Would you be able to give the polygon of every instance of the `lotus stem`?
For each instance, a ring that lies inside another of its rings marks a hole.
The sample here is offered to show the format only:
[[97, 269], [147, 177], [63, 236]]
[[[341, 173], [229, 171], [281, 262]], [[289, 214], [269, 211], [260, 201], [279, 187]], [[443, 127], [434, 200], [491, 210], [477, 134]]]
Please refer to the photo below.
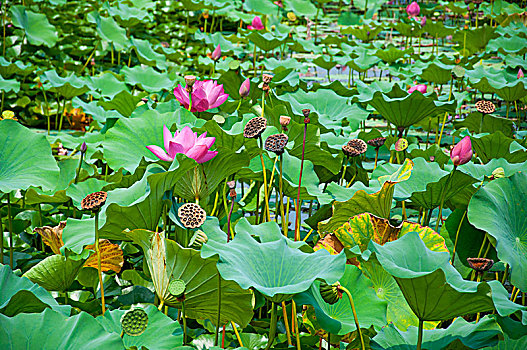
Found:
[[378, 160], [379, 148], [376, 148], [376, 153], [374, 166], [374, 170], [376, 169]]
[[102, 315], [104, 315], [105, 311], [105, 304], [104, 289], [102, 277], [101, 258], [101, 254], [99, 244], [99, 227], [98, 229], [99, 221], [99, 211], [98, 209], [95, 213], [95, 248], [97, 256], [98, 269], [98, 273], [100, 288], [101, 295], [102, 311]]
[[78, 166], [76, 173], [76, 176], [74, 180], [74, 184], [77, 184], [80, 173], [81, 168], [84, 156], [84, 152], [81, 152], [81, 155]]
[[277, 318], [277, 308], [276, 303], [272, 302], [271, 315], [268, 344], [265, 349], [265, 350], [269, 350], [271, 347], [273, 343], [276, 334]]
[[218, 271], [218, 303], [217, 301], [218, 306], [217, 321], [216, 328], [214, 345], [217, 346], [218, 346], [218, 341], [220, 324], [221, 310], [221, 276]]
[[466, 216], [467, 212], [468, 211], [465, 211], [459, 224], [456, 233], [455, 241], [453, 249], [452, 257], [451, 262], [452, 266], [454, 266], [455, 258], [456, 247], [457, 247], [459, 233], [463, 222]]
[[[267, 184], [266, 170], [262, 152], [261, 154], [260, 152], [260, 157], [262, 168], [263, 174], [263, 178], [264, 182], [263, 183], [264, 189], [265, 205], [265, 209], [263, 210], [267, 211], [267, 216], [265, 216], [265, 211], [264, 213], [264, 217], [268, 220], [266, 221], [270, 221], [269, 199], [268, 195]], [[259, 138], [260, 144], [260, 148], [264, 149], [263, 148], [263, 142], [261, 136]]]
[[259, 201], [260, 187], [261, 185], [256, 181], [256, 199], [255, 216], [255, 224], [258, 224], [259, 216]]
[[[79, 73], [82, 73], [83, 71], [87, 66], [91, 60], [95, 53], [98, 46], [99, 42], [97, 42], [92, 52], [81, 69]], [[113, 44], [111, 45], [112, 49], [112, 66], [113, 64]]]
[[[446, 117], [447, 119], [448, 112], [445, 112], [441, 129], [437, 142], [437, 145], [440, 146], [440, 144], [444, 128], [446, 121]], [[450, 86], [450, 88], [448, 102], [450, 102], [452, 96], [453, 82], [453, 77], [451, 77]], [[481, 130], [480, 131], [481, 133]]]
[[65, 110], [66, 102], [66, 98], [64, 98], [63, 103], [62, 112], [61, 114], [59, 127], [58, 131], [61, 131], [62, 129], [63, 122]]
[[445, 184], [445, 188], [442, 188], [441, 195], [441, 199], [439, 209], [439, 211], [436, 224], [435, 231], [438, 232], [439, 226], [440, 221], [441, 223], [442, 217], [442, 210], [447, 190], [447, 188], [450, 184], [451, 179], [456, 170], [457, 166], [454, 165], [454, 169], [453, 170], [449, 175]]
[[289, 326], [287, 314], [286, 309], [286, 305], [284, 300], [281, 304], [282, 306], [283, 315], [287, 338], [288, 346], [292, 346], [291, 336]]
[[161, 311], [164, 305], [164, 300], [161, 300], [160, 304], [158, 306], [158, 310]]
[[346, 156], [343, 161], [342, 168], [343, 169], [342, 172], [341, 178], [339, 182], [339, 185], [343, 185], [345, 180], [345, 176], [347, 168], [348, 160], [349, 162], [349, 158], [350, 157]]
[[188, 110], [190, 113], [192, 106], [192, 98], [191, 96], [192, 92], [189, 92], [189, 106]]
[[[8, 217], [9, 238], [9, 257], [10, 265], [11, 269], [13, 269], [14, 263], [14, 256], [13, 235], [12, 220], [11, 205], [10, 198], [10, 194], [8, 191], [7, 196]], [[1, 237], [3, 241], [3, 236]], [[2, 234], [3, 235], [3, 231]]]
[[235, 111], [236, 113], [238, 111], [240, 107], [242, 102], [242, 98], [240, 98], [239, 102]]
[[240, 346], [240, 347], [244, 347], [242, 340], [238, 331], [236, 327], [236, 324], [232, 321], [231, 320], [231, 324], [235, 333], [237, 339]]
[[183, 345], [185, 345], [187, 341], [187, 328], [186, 319], [185, 304], [185, 300], [183, 300], [182, 303], [181, 312], [182, 316], [183, 328]]
[[234, 239], [234, 233], [232, 229], [231, 228], [231, 218], [234, 206], [235, 198], [236, 197], [232, 198], [231, 203], [230, 209], [228, 213], [227, 222], [227, 241], [228, 243], [230, 239]]
[[265, 101], [265, 92], [266, 91], [262, 92], [262, 110], [261, 117], [264, 118]]
[[422, 319], [419, 319], [418, 337], [417, 345], [416, 350], [421, 350], [422, 343], [423, 337], [423, 329], [424, 323]]
[[0, 218], [0, 254], [0, 262], [3, 263], [4, 253], [3, 236], [4, 230], [3, 232], [3, 228], [2, 219], [0, 215]]
[[357, 331], [361, 344], [361, 346], [362, 350], [366, 350], [363, 338], [358, 319], [355, 307], [352, 296], [348, 289], [341, 285], [338, 287], [347, 294], [349, 301], [353, 314]]
[[[283, 199], [283, 158], [282, 153], [279, 158], [279, 192], [280, 212], [282, 220], [283, 233], [287, 238], [287, 228], [285, 215]], [[276, 220], [277, 222], [277, 217]]]
[[256, 45], [254, 45], [253, 58], [253, 64], [254, 76], [255, 78], [257, 74], [256, 67], [256, 49], [257, 49]]
[[298, 188], [297, 197], [296, 218], [295, 219], [295, 241], [299, 240], [300, 238], [300, 216], [301, 206], [300, 199], [301, 185], [303, 169], [305, 152], [305, 145], [306, 141], [307, 127], [308, 123], [305, 122], [306, 120], [304, 119], [304, 128], [302, 148], [301, 164], [300, 168]]

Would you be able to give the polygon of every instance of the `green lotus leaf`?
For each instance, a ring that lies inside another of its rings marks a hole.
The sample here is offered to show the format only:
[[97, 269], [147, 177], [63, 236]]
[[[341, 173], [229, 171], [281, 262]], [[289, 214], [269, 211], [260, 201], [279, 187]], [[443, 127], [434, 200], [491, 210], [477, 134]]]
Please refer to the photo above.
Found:
[[177, 128], [181, 128], [187, 125], [192, 126], [196, 123], [197, 119], [189, 112], [182, 108], [178, 108], [175, 112], [167, 113], [160, 113], [156, 111], [147, 111], [137, 118], [121, 118], [115, 124], [105, 135], [105, 139], [103, 142], [104, 152], [109, 166], [113, 169], [118, 169], [123, 168], [132, 173], [136, 170], [143, 156], [148, 161], [158, 161], [159, 159], [150, 151], [145, 147], [149, 145], [163, 146], [163, 125], [172, 128], [177, 122]]
[[448, 83], [451, 79], [452, 75], [452, 71], [453, 65], [448, 65], [443, 63], [439, 61], [434, 61], [427, 63], [425, 68], [423, 68], [420, 74], [420, 78], [428, 82], [432, 82], [436, 84], [444, 84]]
[[114, 45], [117, 51], [127, 50], [129, 48], [130, 44], [129, 40], [126, 34], [126, 30], [118, 25], [112, 17], [106, 17], [102, 16], [96, 11], [88, 13], [87, 18], [89, 22], [96, 24], [97, 35], [98, 34], [100, 38]]
[[524, 350], [527, 346], [527, 327], [520, 322], [515, 321], [509, 317], [504, 317], [494, 316], [494, 317], [502, 329], [504, 338], [497, 345], [490, 347], [485, 347], [484, 350]]
[[457, 169], [462, 172], [467, 174], [478, 180], [482, 180], [486, 177], [491, 177], [494, 171], [499, 168], [503, 169], [503, 175], [508, 178], [518, 172], [527, 172], [527, 163], [509, 163], [506, 159], [500, 158], [492, 158], [488, 163], [484, 164], [476, 164], [470, 162], [460, 166]]
[[284, 3], [284, 8], [297, 14], [301, 14], [305, 16], [313, 16], [317, 13], [317, 9], [313, 3], [311, 1], [307, 0], [285, 0]]
[[509, 137], [513, 136], [513, 121], [505, 118], [496, 117], [492, 115], [488, 114], [483, 115], [479, 112], [475, 112], [468, 115], [464, 120], [460, 121], [454, 120], [454, 128], [459, 129], [464, 127], [473, 133], [489, 133], [491, 134], [498, 131], [502, 132], [505, 136]]
[[275, 49], [286, 41], [287, 41], [287, 35], [281, 37], [277, 37], [270, 33], [259, 34], [259, 31], [252, 31], [245, 37], [252, 42], [261, 50], [267, 52]]
[[[126, 85], [122, 80], [121, 76], [116, 76], [115, 73], [109, 72], [105, 72], [95, 76], [89, 78], [91, 82], [92, 88], [90, 94], [94, 95], [96, 94], [93, 90], [99, 91], [102, 96], [113, 98], [116, 95], [122, 91], [130, 91]], [[77, 103], [86, 105], [88, 104], [81, 100]], [[98, 106], [94, 100], [92, 103], [99, 108], [103, 109], [102, 107]], [[86, 112], [86, 107], [82, 109]]]
[[165, 56], [156, 52], [152, 48], [152, 44], [147, 40], [137, 39], [132, 36], [130, 40], [130, 47], [134, 49], [138, 58], [141, 63], [150, 66], [157, 67], [160, 69], [166, 69], [167, 65]]
[[85, 262], [82, 260], [75, 260], [59, 255], [50, 255], [26, 272], [23, 276], [27, 278], [34, 283], [36, 283], [49, 291], [65, 292], [70, 287]]
[[527, 291], [527, 217], [525, 213], [527, 202], [527, 175], [523, 173], [516, 173], [510, 177], [497, 179], [480, 188], [470, 201], [468, 209], [468, 221], [477, 228], [483, 230], [496, 239], [496, 248], [499, 259], [510, 265], [511, 283], [523, 291]]
[[0, 76], [0, 91], [5, 92], [11, 92], [18, 93], [20, 89], [20, 82], [15, 79], [4, 79], [4, 78]]
[[186, 283], [185, 300], [185, 310], [187, 317], [198, 319], [209, 319], [217, 322], [217, 309], [219, 281], [221, 281], [221, 323], [233, 321], [245, 328], [253, 315], [253, 297], [251, 292], [243, 289], [237, 284], [231, 281], [221, 278], [216, 265], [217, 259], [208, 259], [200, 257], [200, 252], [192, 249], [183, 248], [175, 242], [165, 238], [163, 233], [156, 233], [145, 230], [134, 230], [127, 233], [127, 237], [143, 248], [146, 260], [158, 297], [167, 305], [180, 308], [182, 303], [169, 293], [168, 286], [171, 280], [178, 279], [182, 280]]
[[47, 87], [50, 91], [58, 93], [66, 99], [72, 99], [72, 98], [83, 94], [89, 90], [88, 82], [85, 79], [78, 77], [73, 73], [72, 73], [64, 78], [59, 76], [56, 70], [48, 70], [43, 73], [41, 77], [42, 82], [45, 83], [44, 87]]
[[395, 47], [396, 46], [391, 46], [387, 49], [381, 50], [382, 49], [377, 50], [375, 54], [378, 57], [385, 62], [391, 64], [411, 53], [413, 51], [410, 49], [404, 50], [400, 50]]
[[0, 299], [0, 312], [8, 317], [12, 317], [20, 313], [39, 313], [48, 308], [50, 308], [65, 315], [69, 315], [71, 307], [67, 305], [59, 305], [47, 290], [32, 282], [25, 278], [20, 278], [13, 273], [9, 266], [5, 265], [0, 265], [0, 288], [2, 291]]
[[240, 231], [230, 243], [223, 243], [210, 241], [202, 247], [202, 257], [219, 256], [218, 269], [223, 278], [237, 282], [243, 288], [254, 288], [272, 301], [277, 302], [288, 300], [294, 295], [306, 291], [317, 278], [331, 284], [335, 282], [343, 275], [346, 259], [344, 254], [333, 256], [324, 251], [318, 251], [312, 254], [304, 253], [297, 249], [292, 248], [287, 244], [288, 238], [282, 236], [280, 240], [259, 243], [246, 232]]
[[[124, 334], [122, 338], [126, 350], [135, 345], [139, 349], [143, 347], [150, 349], [170, 350], [182, 345], [183, 339], [181, 326], [175, 321], [165, 315], [153, 305], [147, 305], [144, 310], [148, 316], [148, 322], [146, 330], [138, 336], [131, 336]], [[105, 314], [97, 317], [96, 319], [105, 330], [109, 333], [120, 335], [122, 330], [120, 321], [122, 316], [128, 311], [124, 310], [108, 310]]]
[[[254, 235], [259, 238], [259, 241], [263, 243], [281, 240], [283, 236], [280, 226], [274, 221], [262, 223], [258, 225], [251, 225], [246, 218], [242, 218], [236, 225], [234, 229], [235, 233], [242, 232], [246, 233], [250, 235]], [[303, 252], [310, 253], [314, 250], [304, 242], [298, 241], [287, 240], [288, 247], [295, 248], [302, 250]], [[226, 234], [224, 234], [225, 239], [221, 240], [215, 239], [221, 243], [226, 243]]]
[[249, 12], [253, 11], [259, 13], [266, 15], [276, 14], [276, 5], [272, 4], [271, 2], [267, 2], [256, 0], [248, 0], [244, 2], [244, 9]]
[[47, 349], [76, 349], [83, 350], [96, 349], [121, 350], [124, 346], [119, 334], [111, 333], [106, 332], [104, 328], [90, 314], [83, 312], [71, 317], [66, 316], [50, 309], [46, 309], [42, 314], [20, 314], [11, 318], [0, 314], [0, 347], [3, 349], [26, 349], [30, 350]]
[[429, 34], [433, 37], [442, 38], [444, 38], [449, 35], [453, 35], [455, 33], [456, 29], [457, 28], [451, 27], [447, 27], [444, 22], [440, 21], [436, 21], [434, 22], [428, 19], [423, 29], [423, 31]]
[[[24, 190], [31, 186], [39, 186], [45, 189], [54, 189], [57, 184], [59, 176], [59, 168], [52, 154], [51, 147], [43, 134], [37, 134], [13, 120], [2, 120], [0, 123], [0, 192], [8, 192], [20, 189]], [[34, 157], [36, 153], [40, 157]], [[19, 141], [24, 139], [24, 143]]]
[[159, 73], [152, 68], [148, 67], [143, 68], [139, 66], [136, 66], [132, 68], [124, 67], [121, 71], [125, 78], [125, 82], [133, 86], [138, 85], [144, 90], [151, 93], [158, 92], [164, 90], [171, 90], [174, 84], [167, 76], [166, 74]]
[[471, 138], [473, 150], [484, 165], [494, 158], [504, 158], [510, 163], [516, 163], [525, 162], [527, 159], [527, 153], [524, 149], [518, 150], [511, 149], [515, 142], [514, 139], [506, 137], [502, 132], [498, 131], [497, 132], [477, 138], [476, 136]]
[[103, 99], [99, 100], [98, 105], [102, 106], [107, 111], [111, 110], [115, 110], [121, 115], [125, 117], [130, 117], [132, 113], [137, 107], [137, 103], [141, 100], [141, 96], [135, 96], [131, 94], [126, 90], [122, 90], [122, 91], [113, 96], [112, 96], [111, 100], [107, 101]]
[[448, 112], [453, 113], [455, 108], [454, 101], [450, 102], [444, 102], [434, 101], [431, 97], [427, 97], [417, 91], [404, 97], [396, 98], [392, 98], [380, 92], [374, 92], [372, 100], [368, 103], [374, 107], [381, 116], [398, 127], [406, 128], [430, 116], [440, 113]]
[[154, 21], [152, 14], [149, 12], [147, 7], [143, 7], [138, 3], [131, 3], [130, 5], [123, 3], [119, 3], [112, 6], [104, 6], [109, 9], [109, 13], [113, 16], [125, 27], [131, 27], [143, 22]]
[[518, 54], [524, 54], [527, 50], [527, 39], [518, 36], [510, 37], [500, 36], [496, 38], [489, 41], [486, 50], [493, 52], [500, 52], [505, 54], [509, 54], [513, 53]]
[[0, 57], [0, 75], [5, 78], [7, 78], [15, 74], [20, 74], [25, 76], [32, 72], [33, 68], [31, 64], [26, 64], [19, 60], [13, 62], [7, 60], [3, 57]]
[[[339, 281], [341, 285], [349, 290], [353, 298], [355, 305], [360, 327], [365, 329], [374, 326], [377, 330], [386, 324], [386, 313], [387, 303], [377, 297], [376, 293], [370, 280], [364, 276], [360, 269], [352, 265], [346, 265], [345, 273]], [[356, 327], [352, 310], [347, 295], [344, 294], [342, 298], [333, 305], [326, 303], [321, 296], [319, 288], [321, 282], [315, 281], [308, 291], [299, 294], [294, 297], [295, 301], [301, 305], [312, 305], [315, 309], [317, 321], [327, 332], [337, 335], [344, 335], [356, 330]]]
[[346, 65], [356, 71], [360, 72], [364, 72], [369, 69], [376, 65], [381, 60], [376, 56], [375, 56], [373, 51], [365, 49], [354, 50], [357, 57], [347, 62]]
[[10, 15], [13, 25], [16, 27], [24, 29], [25, 34], [29, 42], [33, 45], [44, 45], [48, 47], [53, 47], [56, 43], [58, 39], [57, 30], [54, 26], [50, 24], [45, 14], [41, 13], [37, 13], [27, 10], [25, 6], [16, 5], [9, 8]]
[[496, 29], [489, 25], [485, 25], [478, 28], [474, 28], [462, 29], [456, 31], [453, 35], [453, 40], [458, 43], [457, 49], [460, 50], [463, 56], [467, 57], [485, 49], [490, 40], [498, 36], [495, 32]]
[[[516, 304], [508, 300], [508, 293], [499, 281], [475, 282], [464, 280], [450, 263], [450, 255], [446, 252], [436, 252], [429, 250], [416, 232], [411, 232], [396, 240], [381, 246], [373, 242], [370, 243], [369, 247], [386, 271], [394, 277], [412, 310], [421, 321], [440, 321], [467, 314], [496, 310], [500, 315], [505, 316], [518, 311], [526, 312], [527, 307]], [[412, 257], [408, 258], [408, 251], [412, 251]]]
[[327, 70], [331, 70], [337, 63], [331, 57], [327, 58], [329, 59], [329, 61], [323, 56], [319, 56], [312, 61], [312, 62], [318, 66], [322, 68]]
[[405, 221], [398, 226], [392, 226], [388, 219], [378, 217], [369, 213], [365, 213], [354, 216], [350, 220], [334, 231], [334, 234], [345, 248], [351, 249], [357, 245], [361, 251], [367, 250], [370, 240], [381, 245], [396, 240], [410, 232], [417, 232], [429, 250], [436, 251], [448, 252], [444, 239], [430, 228], [416, 223]]
[[[480, 349], [484, 347], [496, 344], [502, 334], [501, 329], [494, 319], [485, 316], [477, 323], [469, 323], [460, 317], [455, 319], [447, 329], [425, 330], [423, 334], [422, 349], [437, 350], [456, 348]], [[402, 332], [392, 324], [382, 328], [382, 330], [372, 339], [371, 348], [375, 350], [380, 350], [413, 349], [417, 343], [418, 331], [417, 327], [410, 327], [407, 332]]]

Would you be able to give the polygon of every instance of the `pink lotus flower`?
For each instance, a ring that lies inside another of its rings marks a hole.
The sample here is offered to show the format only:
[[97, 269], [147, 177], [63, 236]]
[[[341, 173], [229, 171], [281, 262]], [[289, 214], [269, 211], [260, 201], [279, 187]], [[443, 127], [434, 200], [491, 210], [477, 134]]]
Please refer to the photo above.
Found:
[[407, 6], [406, 11], [409, 16], [409, 17], [413, 17], [418, 16], [420, 12], [420, 8], [416, 1], [414, 1], [409, 5]]
[[426, 93], [427, 89], [427, 86], [423, 84], [418, 84], [413, 86], [408, 89], [408, 93], [413, 93], [414, 91], [418, 91], [422, 93], [422, 94]]
[[211, 58], [212, 60], [217, 61], [221, 56], [221, 48], [219, 43], [213, 52], [212, 51]]
[[420, 23], [423, 28], [426, 24], [427, 20], [426, 16], [423, 16]]
[[248, 77], [241, 85], [239, 89], [239, 93], [241, 97], [246, 97], [249, 95], [250, 89], [250, 80]]
[[281, 8], [283, 8], [283, 4], [282, 0], [277, 0], [279, 1], [274, 1], [273, 3]]
[[470, 137], [466, 135], [462, 140], [453, 147], [450, 152], [450, 156], [455, 166], [461, 165], [467, 163], [471, 160], [473, 153]]
[[[191, 112], [202, 112], [219, 106], [227, 100], [228, 94], [224, 93], [223, 85], [218, 85], [216, 81], [210, 80], [205, 81], [196, 81], [193, 86], [192, 91], [192, 103]], [[187, 109], [188, 109], [190, 103], [188, 91], [180, 84], [174, 89], [174, 94], [177, 100]]]
[[248, 29], [251, 30], [263, 30], [264, 28], [263, 24], [260, 17], [259, 16], [255, 16], [252, 21], [251, 25], [248, 26]]
[[176, 131], [173, 137], [170, 131], [165, 124], [163, 132], [165, 150], [156, 145], [150, 145], [145, 147], [161, 160], [166, 161], [172, 161], [177, 154], [181, 153], [195, 160], [199, 163], [203, 163], [213, 158], [217, 155], [218, 151], [209, 151], [210, 148], [215, 141], [215, 137], [206, 137], [206, 132], [198, 137], [197, 138], [197, 133], [193, 132], [190, 127], [186, 126], [180, 132]]
[[519, 68], [517, 76], [518, 79], [523, 78], [524, 78], [524, 74], [521, 68]]

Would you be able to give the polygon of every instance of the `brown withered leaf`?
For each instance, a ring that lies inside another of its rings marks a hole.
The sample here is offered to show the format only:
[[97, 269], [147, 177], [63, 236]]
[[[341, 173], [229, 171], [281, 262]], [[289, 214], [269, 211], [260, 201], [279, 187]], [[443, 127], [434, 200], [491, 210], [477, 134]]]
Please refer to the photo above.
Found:
[[48, 226], [44, 226], [39, 228], [35, 228], [34, 231], [41, 235], [43, 242], [50, 247], [55, 254], [61, 254], [60, 249], [64, 244], [62, 238], [62, 234], [63, 230], [66, 225], [66, 221], [61, 221], [58, 226], [52, 227]]
[[[118, 244], [112, 244], [109, 240], [103, 239], [99, 239], [99, 246], [101, 254], [101, 271], [107, 271], [112, 270], [116, 272], [116, 273], [120, 272], [124, 262], [123, 256], [123, 252]], [[92, 253], [91, 255], [85, 263], [83, 267], [89, 267], [98, 268], [97, 255], [96, 253]], [[94, 244], [86, 246], [86, 248], [95, 251], [95, 245]]]

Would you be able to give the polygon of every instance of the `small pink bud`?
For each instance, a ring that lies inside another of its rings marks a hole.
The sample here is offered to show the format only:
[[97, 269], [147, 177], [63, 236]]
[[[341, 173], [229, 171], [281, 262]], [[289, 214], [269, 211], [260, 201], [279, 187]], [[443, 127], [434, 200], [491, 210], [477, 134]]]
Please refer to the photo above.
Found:
[[420, 12], [420, 8], [416, 1], [414, 1], [409, 5], [407, 6], [406, 11], [409, 16], [409, 17], [413, 17], [418, 16]]
[[221, 56], [221, 48], [219, 43], [213, 52], [211, 56], [212, 60], [217, 61]]
[[471, 160], [473, 153], [470, 137], [466, 135], [462, 140], [453, 147], [450, 152], [450, 156], [455, 166], [463, 165], [463, 164], [467, 163]]
[[517, 76], [518, 79], [523, 78], [524, 78], [524, 74], [521, 68], [519, 68]]
[[248, 77], [241, 85], [239, 89], [239, 93], [242, 98], [248, 96], [250, 92], [250, 80]]
[[423, 28], [426, 24], [427, 19], [426, 16], [422, 16], [424, 17], [421, 19], [421, 25]]

